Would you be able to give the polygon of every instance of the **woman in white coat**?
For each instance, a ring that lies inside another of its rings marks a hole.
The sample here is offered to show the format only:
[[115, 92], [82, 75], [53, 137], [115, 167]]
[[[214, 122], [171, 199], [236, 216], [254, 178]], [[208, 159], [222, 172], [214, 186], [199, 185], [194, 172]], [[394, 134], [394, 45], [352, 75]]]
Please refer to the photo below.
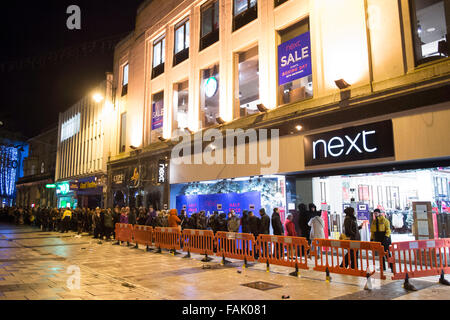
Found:
[[317, 252], [319, 258], [320, 256], [319, 248], [316, 249], [318, 250], [314, 250], [313, 246], [314, 242], [314, 239], [324, 239], [325, 237], [324, 229], [325, 225], [324, 221], [321, 216], [321, 215], [320, 211], [314, 216], [312, 217], [308, 223], [308, 226], [312, 227], [311, 228], [310, 236], [311, 242], [312, 252]]

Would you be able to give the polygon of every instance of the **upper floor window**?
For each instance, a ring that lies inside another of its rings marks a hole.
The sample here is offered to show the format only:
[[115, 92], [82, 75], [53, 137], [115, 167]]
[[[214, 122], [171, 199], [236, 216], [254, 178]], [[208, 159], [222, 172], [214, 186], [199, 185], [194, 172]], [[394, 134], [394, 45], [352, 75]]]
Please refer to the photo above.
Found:
[[129, 68], [129, 64], [127, 64], [123, 67], [122, 84], [122, 96], [126, 95], [128, 90], [128, 80]]
[[257, 19], [257, 0], [234, 0], [234, 4], [233, 17], [234, 15], [233, 24], [233, 31], [237, 30], [247, 24], [256, 19]]
[[173, 65], [176, 65], [189, 58], [189, 43], [190, 45], [189, 36], [189, 29], [190, 25], [188, 19], [175, 26], [175, 33], [174, 58]]
[[219, 40], [219, 0], [212, 2], [206, 4], [201, 7], [201, 28], [200, 51], [206, 48]]
[[258, 112], [257, 106], [260, 102], [259, 97], [259, 70], [258, 47], [254, 47], [246, 51], [238, 53], [238, 65], [235, 73], [239, 78], [235, 80], [240, 84], [236, 88], [234, 110], [234, 118], [237, 118], [253, 114]]
[[201, 70], [201, 77], [200, 112], [199, 111], [200, 119], [200, 128], [206, 128], [215, 125], [217, 117], [220, 115], [219, 103], [220, 101], [219, 96], [220, 92], [219, 83], [219, 65], [215, 64], [209, 68]]
[[276, 7], [288, 1], [289, 0], [273, 0], [275, 1], [274, 6]]
[[120, 153], [125, 152], [126, 148], [126, 113], [122, 113], [121, 115], [120, 126], [120, 132], [119, 151]]
[[153, 47], [153, 61], [152, 78], [156, 77], [164, 72], [165, 58], [165, 37], [162, 37], [154, 42]]
[[174, 84], [173, 105], [173, 127], [172, 125], [173, 130], [182, 129], [189, 127], [188, 120], [188, 115], [189, 93], [189, 84], [188, 80], [182, 82]]
[[278, 104], [281, 105], [300, 101], [313, 96], [312, 69], [311, 60], [312, 62], [311, 51], [309, 25], [309, 19], [305, 19], [293, 25], [282, 30], [278, 31], [279, 39], [277, 67], [278, 65]]
[[413, 37], [415, 56], [415, 61], [417, 65], [438, 59], [449, 56], [449, 50], [448, 31], [450, 28], [450, 1], [446, 0], [411, 0], [411, 15], [413, 31]]

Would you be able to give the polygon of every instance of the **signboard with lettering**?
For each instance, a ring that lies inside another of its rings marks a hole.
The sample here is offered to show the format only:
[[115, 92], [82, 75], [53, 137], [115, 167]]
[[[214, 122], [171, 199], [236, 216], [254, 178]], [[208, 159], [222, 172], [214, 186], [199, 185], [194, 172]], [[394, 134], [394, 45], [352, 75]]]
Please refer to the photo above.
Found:
[[168, 166], [165, 160], [159, 160], [158, 165], [158, 183], [165, 183], [167, 179], [166, 180], [167, 174], [167, 168]]
[[[211, 214], [216, 211], [228, 212], [233, 209], [238, 216], [242, 215], [242, 210], [248, 210], [249, 206], [254, 206], [257, 211], [261, 208], [261, 196], [260, 192], [248, 192], [246, 193], [211, 194], [203, 195], [182, 195], [176, 197], [176, 207], [179, 212], [184, 207], [189, 215], [203, 210], [207, 213]], [[221, 209], [218, 209], [220, 205]]]
[[385, 121], [374, 123], [327, 132], [306, 136], [304, 137], [305, 163], [306, 166], [312, 166], [335, 163], [374, 159], [391, 157], [395, 157], [394, 146], [392, 120]]
[[117, 173], [113, 175], [113, 184], [115, 185], [119, 185], [124, 183], [125, 179], [125, 175], [122, 171], [121, 173]]
[[278, 57], [279, 85], [282, 85], [295, 80], [308, 76], [312, 74], [311, 56], [310, 33], [308, 32], [283, 43], [278, 46]]
[[153, 131], [157, 129], [162, 128], [163, 124], [164, 108], [164, 101], [163, 99], [153, 102], [152, 107], [152, 121], [151, 125]]

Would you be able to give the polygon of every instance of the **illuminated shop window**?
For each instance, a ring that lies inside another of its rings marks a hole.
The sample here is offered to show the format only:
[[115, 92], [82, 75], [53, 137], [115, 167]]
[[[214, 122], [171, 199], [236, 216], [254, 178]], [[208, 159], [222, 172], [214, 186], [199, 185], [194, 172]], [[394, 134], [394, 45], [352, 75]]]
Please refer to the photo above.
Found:
[[126, 95], [128, 90], [128, 78], [129, 64], [126, 64], [123, 68], [123, 72], [122, 89], [122, 96]]
[[201, 29], [200, 50], [202, 50], [218, 41], [219, 39], [219, 0], [207, 3], [201, 7]]
[[189, 20], [186, 20], [175, 26], [175, 37], [174, 52], [173, 65], [176, 65], [189, 58], [189, 46], [190, 42], [189, 37]]
[[277, 60], [278, 68], [278, 104], [282, 105], [299, 101], [309, 98], [313, 96], [313, 92], [310, 39], [309, 26], [309, 18], [278, 32], [279, 37], [278, 56]]
[[174, 84], [173, 109], [173, 130], [179, 129], [183, 129], [189, 127], [188, 122], [188, 115], [189, 93], [188, 88], [190, 83], [187, 81]]
[[152, 98], [151, 127], [151, 142], [158, 142], [158, 137], [162, 136], [163, 132], [164, 109], [164, 91], [158, 92], [160, 93], [153, 94]]
[[258, 47], [254, 47], [244, 52], [238, 54], [238, 68], [237, 72], [238, 78], [237, 80], [239, 84], [236, 89], [235, 96], [235, 108], [234, 117], [237, 118], [253, 114], [258, 112], [257, 106], [260, 102], [259, 89], [259, 70]]
[[234, 0], [234, 6], [233, 17], [234, 15], [233, 24], [233, 31], [237, 30], [242, 27], [254, 20], [257, 19], [257, 0]]
[[152, 78], [154, 78], [163, 73], [164, 73], [165, 57], [165, 37], [160, 38], [154, 42], [153, 47], [153, 61]]
[[126, 113], [122, 113], [121, 117], [120, 126], [120, 142], [119, 151], [120, 153], [125, 152], [126, 148]]
[[219, 65], [217, 64], [209, 68], [201, 70], [201, 92], [200, 115], [200, 124], [201, 128], [205, 128], [216, 124], [216, 119], [219, 115], [219, 96], [220, 92], [219, 87]]
[[450, 1], [446, 0], [411, 0], [411, 16], [412, 22], [415, 57], [416, 65], [424, 63], [449, 56], [449, 52], [448, 31], [450, 27], [449, 21], [450, 19]]

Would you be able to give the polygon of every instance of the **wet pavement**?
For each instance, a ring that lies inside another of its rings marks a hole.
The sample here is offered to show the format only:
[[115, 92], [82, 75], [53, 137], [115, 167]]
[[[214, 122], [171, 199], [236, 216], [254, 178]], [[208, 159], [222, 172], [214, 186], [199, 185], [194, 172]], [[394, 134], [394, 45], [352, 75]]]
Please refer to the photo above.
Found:
[[438, 284], [439, 276], [409, 280], [419, 291], [409, 292], [403, 288], [403, 281], [395, 281], [389, 280], [392, 274], [387, 273], [387, 280], [379, 280], [374, 274], [371, 291], [363, 290], [366, 283], [365, 278], [332, 274], [332, 282], [326, 282], [325, 273], [312, 271], [313, 261], [309, 261], [310, 270], [300, 270], [300, 277], [289, 276], [293, 269], [279, 266], [270, 266], [270, 272], [266, 272], [266, 264], [254, 263], [248, 268], [242, 268], [243, 261], [229, 259], [232, 263], [222, 266], [220, 257], [214, 257], [212, 261], [207, 263], [201, 262], [202, 256], [193, 254], [190, 259], [184, 259], [185, 253], [174, 255], [165, 250], [160, 254], [147, 252], [143, 246], [138, 249], [124, 245], [116, 246], [113, 242], [99, 241], [85, 234], [80, 236], [73, 233], [44, 232], [32, 227], [0, 224], [0, 300], [281, 300], [283, 296], [289, 296], [289, 300], [450, 300], [450, 287]]

